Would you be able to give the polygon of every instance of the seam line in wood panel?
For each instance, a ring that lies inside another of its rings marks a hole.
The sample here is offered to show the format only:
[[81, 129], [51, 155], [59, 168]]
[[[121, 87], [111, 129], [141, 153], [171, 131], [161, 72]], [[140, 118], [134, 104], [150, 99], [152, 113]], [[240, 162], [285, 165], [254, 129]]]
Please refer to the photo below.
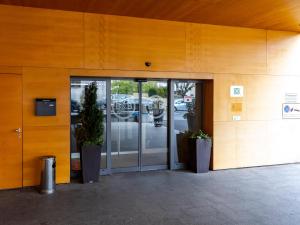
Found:
[[[292, 119], [269, 119], [265, 120], [265, 119], [263, 120], [242, 120], [238, 121], [228, 120], [230, 121], [226, 120], [228, 121], [220, 120], [215, 120], [212, 122], [216, 123], [220, 122], [221, 123], [232, 123], [232, 122], [236, 123], [251, 122], [265, 122], [280, 121], [292, 121]], [[299, 119], [296, 120], [299, 120], [300, 121]]]
[[265, 45], [266, 49], [266, 71], [264, 71], [268, 74], [269, 73], [269, 69], [267, 68], [269, 68], [268, 63], [268, 30], [266, 30], [266, 47]]
[[54, 127], [59, 128], [63, 128], [70, 127], [70, 125], [35, 125], [37, 126], [33, 125], [24, 125], [24, 128], [52, 128]]
[[22, 189], [24, 186], [24, 115], [23, 110], [24, 112], [23, 107], [24, 98], [23, 87], [23, 76], [21, 76], [21, 86], [22, 92], [21, 90], [22, 95], [21, 99], [22, 99], [21, 107], [22, 111], [22, 116], [21, 114], [22, 118], [22, 147], [21, 145], [22, 149], [22, 172], [21, 170], [22, 176]]
[[[76, 70], [82, 70], [82, 71], [86, 70], [87, 72], [92, 71], [106, 71], [115, 72], [113, 71], [120, 72], [141, 72], [145, 73], [146, 72], [150, 74], [151, 73], [155, 74], [156, 73], [163, 73], [168, 74], [172, 73], [185, 74], [189, 74], [210, 75], [214, 75], [212, 74], [219, 75], [237, 75], [246, 76], [250, 75], [255, 76], [264, 76], [285, 77], [300, 77], [300, 73], [298, 74], [281, 74], [255, 73], [257, 74], [251, 73], [234, 73], [224, 72], [220, 73], [205, 71], [194, 71], [196, 72], [188, 71], [176, 71], [168, 70], [170, 71], [158, 70], [153, 71], [147, 70], [129, 70], [123, 69], [125, 70], [115, 69], [91, 69], [75, 67], [54, 67], [48, 66], [50, 67], [44, 66], [23, 66], [23, 68], [44, 69], [55, 69]], [[71, 76], [75, 74], [69, 74]], [[182, 77], [183, 79], [186, 77]], [[14, 74], [16, 73], [11, 73]]]
[[86, 42], [85, 35], [86, 37], [85, 33], [86, 35], [85, 26], [85, 13], [82, 13], [82, 28], [83, 32], [82, 36], [83, 34], [82, 40], [83, 38], [83, 49], [82, 47], [83, 53], [82, 51], [83, 59], [83, 66], [85, 69], [86, 65]]

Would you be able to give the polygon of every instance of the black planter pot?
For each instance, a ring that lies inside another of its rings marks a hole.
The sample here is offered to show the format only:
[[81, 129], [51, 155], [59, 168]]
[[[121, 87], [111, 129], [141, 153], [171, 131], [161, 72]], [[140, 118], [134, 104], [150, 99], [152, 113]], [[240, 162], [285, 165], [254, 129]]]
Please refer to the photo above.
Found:
[[183, 133], [178, 133], [180, 134], [176, 134], [177, 142], [177, 149], [178, 161], [179, 163], [188, 164], [188, 161], [190, 157], [189, 154], [190, 154], [189, 149], [189, 138], [187, 134]]
[[190, 155], [189, 164], [189, 168], [196, 173], [207, 173], [209, 170], [211, 154], [212, 143], [211, 139], [199, 139], [191, 138], [189, 139]]
[[86, 145], [81, 148], [81, 162], [82, 178], [82, 182], [85, 183], [89, 183], [98, 182], [99, 178], [100, 165], [101, 159], [101, 154], [102, 146], [100, 145]]
[[197, 130], [196, 115], [193, 113], [187, 113], [186, 118], [187, 116], [188, 130], [191, 131], [196, 132]]

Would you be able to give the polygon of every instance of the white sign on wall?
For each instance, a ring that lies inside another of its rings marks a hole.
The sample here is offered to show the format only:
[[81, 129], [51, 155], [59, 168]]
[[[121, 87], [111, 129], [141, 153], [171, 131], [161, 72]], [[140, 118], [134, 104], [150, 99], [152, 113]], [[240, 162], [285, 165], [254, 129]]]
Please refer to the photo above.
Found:
[[285, 119], [300, 119], [300, 103], [284, 103], [282, 106], [282, 118]]
[[245, 87], [241, 86], [234, 85], [230, 87], [230, 97], [243, 97], [244, 95], [244, 88]]

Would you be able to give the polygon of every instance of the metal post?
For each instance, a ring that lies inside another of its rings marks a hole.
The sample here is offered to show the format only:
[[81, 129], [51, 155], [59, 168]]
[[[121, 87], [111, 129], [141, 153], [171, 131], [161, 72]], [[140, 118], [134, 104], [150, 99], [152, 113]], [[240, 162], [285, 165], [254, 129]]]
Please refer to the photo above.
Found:
[[111, 124], [112, 126], [111, 119], [111, 79], [107, 79], [106, 82], [106, 96], [107, 108], [106, 110], [107, 114], [106, 123], [107, 127], [106, 132], [106, 141], [107, 155], [106, 159], [107, 163], [107, 167], [108, 173], [111, 173], [111, 135]]
[[170, 170], [176, 169], [175, 168], [175, 160], [176, 142], [174, 128], [175, 128], [174, 125], [174, 80], [168, 80], [168, 124], [168, 147], [169, 151], [168, 158], [168, 165]]

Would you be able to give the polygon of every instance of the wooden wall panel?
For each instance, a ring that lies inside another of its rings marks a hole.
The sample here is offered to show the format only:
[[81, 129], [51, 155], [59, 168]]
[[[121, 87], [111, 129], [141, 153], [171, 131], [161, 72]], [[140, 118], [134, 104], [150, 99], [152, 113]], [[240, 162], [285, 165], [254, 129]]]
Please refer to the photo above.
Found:
[[[282, 105], [285, 101], [285, 93], [297, 93], [300, 97], [300, 87], [299, 89], [300, 78], [296, 76], [245, 75], [237, 75], [219, 74], [214, 76], [214, 97], [215, 101], [214, 110], [214, 121], [215, 126], [214, 131], [214, 169], [223, 169], [235, 167], [247, 167], [254, 166], [269, 165], [292, 162], [300, 162], [300, 157], [297, 148], [299, 144], [298, 137], [300, 133], [299, 120], [282, 120]], [[244, 85], [244, 98], [230, 98], [230, 85]], [[243, 103], [243, 110], [239, 113], [232, 112], [231, 105], [236, 102]], [[232, 115], [241, 115], [241, 121], [232, 121]], [[235, 161], [233, 161], [233, 156], [235, 156]]]
[[189, 70], [194, 71], [221, 73], [256, 74], [266, 74], [266, 31], [264, 30], [230, 27], [219, 26], [199, 24], [187, 24], [187, 61]]
[[0, 65], [13, 66], [31, 66], [70, 67], [83, 67], [83, 31], [82, 14], [78, 13], [28, 8], [4, 6], [0, 6], [0, 44], [1, 48], [0, 59]]
[[[265, 121], [241, 121], [236, 123], [236, 137], [235, 141], [236, 145], [236, 151], [237, 167], [247, 167], [264, 165], [268, 165], [268, 158], [270, 154], [267, 141], [267, 133], [266, 126], [267, 126]], [[232, 124], [235, 122], [229, 122]]]
[[49, 155], [55, 155], [57, 163], [56, 164], [56, 183], [68, 183], [70, 180], [70, 131], [69, 126], [41, 126], [29, 127], [25, 126], [24, 129], [23, 157], [23, 186], [29, 186], [38, 185], [40, 181], [40, 172], [41, 170], [39, 158], [40, 156]]
[[269, 165], [300, 162], [300, 156], [299, 149], [296, 147], [299, 145], [300, 121], [296, 120], [272, 120], [270, 121], [247, 121], [215, 122], [214, 129], [214, 170], [222, 169], [248, 167]]
[[236, 142], [236, 123], [224, 122], [214, 122], [214, 126], [213, 149], [213, 169], [216, 170], [221, 169], [236, 168], [237, 166]]
[[[257, 120], [262, 121], [277, 120], [281, 120], [282, 116], [282, 105], [285, 101], [285, 93], [297, 93], [300, 97], [300, 90], [299, 88], [300, 78], [296, 76], [284, 76], [286, 77], [263, 75], [240, 75], [218, 74], [214, 76], [215, 93], [214, 94], [215, 103], [214, 114], [214, 121], [232, 121], [232, 115], [240, 115], [242, 120], [246, 120], [253, 121]], [[230, 85], [240, 85], [244, 86], [244, 97], [240, 98], [230, 98]], [[232, 110], [232, 103], [242, 103], [242, 110], [240, 113]]]
[[268, 65], [268, 73], [278, 75], [296, 75], [300, 76], [300, 66], [299, 62], [300, 54], [300, 34], [291, 32], [271, 31], [267, 31], [267, 35]]
[[[186, 24], [166, 21], [148, 20], [125, 17], [105, 16], [105, 42], [104, 46], [105, 50], [105, 54], [104, 69], [139, 70], [168, 71], [185, 71], [185, 25]], [[150, 61], [153, 65], [149, 68], [145, 67], [145, 61]]]
[[[43, 155], [54, 154], [57, 158], [57, 182], [62, 183], [69, 182], [70, 176], [70, 85], [69, 76], [66, 69], [34, 68], [24, 68], [23, 73], [23, 124], [24, 128], [23, 147], [23, 173], [24, 186], [29, 186], [39, 184], [39, 172], [40, 170], [38, 158]], [[35, 106], [34, 102], [35, 98], [56, 98], [57, 104], [57, 115], [52, 117], [39, 117], [35, 116], [34, 111]]]
[[[234, 75], [224, 74], [215, 74], [214, 77], [214, 122], [221, 121], [231, 121], [233, 115], [239, 114], [243, 120], [247, 120], [247, 106], [248, 102], [245, 100], [247, 96], [247, 88], [245, 88], [244, 93], [245, 98], [230, 98], [230, 85], [241, 85], [246, 86], [245, 80], [246, 76], [239, 75], [235, 74]], [[241, 104], [242, 110], [238, 113], [232, 110], [233, 104], [237, 104], [236, 103]]]
[[[23, 116], [24, 120], [23, 122], [24, 126], [69, 126], [70, 116], [70, 103], [69, 99], [70, 91], [70, 79], [69, 75], [65, 69], [36, 68], [24, 68], [23, 73], [23, 96]], [[53, 117], [39, 117], [35, 116], [35, 98], [56, 98], [57, 104], [57, 115]]]
[[269, 165], [273, 164], [277, 164], [290, 163], [300, 162], [299, 140], [300, 128], [300, 120], [279, 120], [275, 121], [267, 121], [267, 132], [268, 136], [265, 145], [269, 147], [268, 163]]
[[104, 16], [95, 14], [89, 14], [85, 13], [84, 16], [84, 63], [85, 68], [91, 68], [96, 69], [103, 68], [104, 52], [104, 36], [105, 32], [104, 27]]

